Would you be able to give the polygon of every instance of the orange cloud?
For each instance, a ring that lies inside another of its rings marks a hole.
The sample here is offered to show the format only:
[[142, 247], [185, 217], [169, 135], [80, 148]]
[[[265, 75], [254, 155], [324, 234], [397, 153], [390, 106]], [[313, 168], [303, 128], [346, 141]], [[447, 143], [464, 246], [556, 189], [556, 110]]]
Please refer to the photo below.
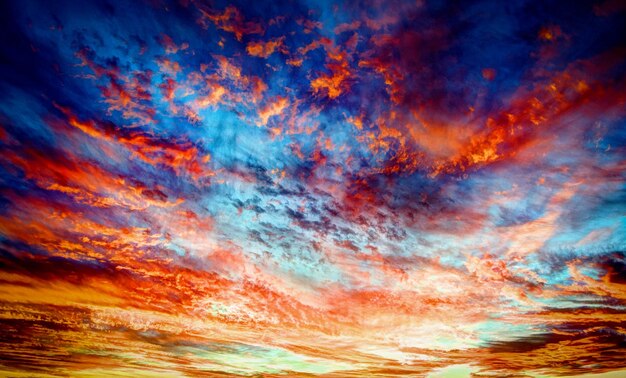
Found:
[[285, 109], [289, 106], [289, 101], [287, 98], [279, 96], [269, 102], [261, 109], [258, 114], [260, 121], [257, 125], [267, 125], [269, 118], [274, 116], [281, 115]]
[[332, 45], [332, 41], [326, 37], [322, 37], [322, 38], [313, 41], [307, 45], [298, 49], [298, 53], [301, 55], [305, 55], [309, 52], [321, 47], [331, 46]]
[[263, 95], [268, 88], [267, 84], [260, 78], [255, 76], [251, 78], [252, 103], [256, 104], [261, 102], [263, 98]]
[[286, 52], [285, 46], [283, 44], [284, 38], [282, 37], [265, 42], [261, 41], [253, 42], [248, 43], [246, 50], [249, 55], [263, 58], [267, 58], [277, 50], [282, 52]]
[[86, 161], [80, 161], [75, 157], [69, 157], [65, 159], [49, 159], [34, 151], [27, 151], [27, 158], [15, 155], [10, 156], [12, 163], [23, 170], [27, 178], [32, 180], [43, 189], [62, 192], [82, 203], [97, 207], [121, 206], [137, 210], [146, 208], [150, 206], [165, 207], [174, 206], [182, 202], [182, 199], [170, 200], [162, 192], [151, 190], [139, 182], [130, 180], [113, 174], [96, 165]]
[[302, 66], [303, 60], [302, 58], [289, 58], [291, 59], [287, 59], [286, 63], [291, 66], [298, 67]]
[[327, 96], [331, 99], [334, 99], [338, 97], [343, 93], [348, 90], [349, 86], [347, 81], [352, 75], [349, 69], [348, 63], [345, 61], [337, 63], [331, 63], [327, 64], [327, 68], [332, 72], [329, 74], [323, 74], [319, 76], [311, 81], [311, 88], [315, 94], [322, 94]]
[[233, 63], [227, 58], [218, 54], [213, 57], [217, 60], [219, 69], [219, 73], [222, 78], [227, 79], [234, 80], [232, 81], [239, 82], [242, 78], [241, 69]]
[[68, 118], [68, 123], [91, 137], [115, 144], [127, 150], [133, 156], [137, 157], [144, 162], [154, 166], [162, 165], [171, 168], [178, 174], [188, 174], [196, 181], [212, 176], [213, 172], [206, 165], [211, 155], [202, 155], [198, 148], [188, 143], [180, 144], [135, 132], [129, 133], [123, 133], [119, 130], [105, 129], [93, 121], [80, 121], [66, 108], [58, 107]]
[[206, 95], [199, 98], [196, 102], [198, 108], [202, 109], [219, 104], [224, 96], [228, 93], [228, 90], [223, 86], [219, 84], [215, 83], [208, 83], [207, 87], [210, 93]]
[[265, 30], [261, 24], [251, 21], [246, 21], [240, 11], [233, 6], [229, 6], [221, 13], [210, 10], [199, 8], [202, 15], [200, 23], [203, 27], [207, 28], [208, 26], [206, 22], [207, 20], [211, 22], [219, 29], [233, 33], [238, 41], [241, 41], [244, 35], [259, 34], [263, 34]]

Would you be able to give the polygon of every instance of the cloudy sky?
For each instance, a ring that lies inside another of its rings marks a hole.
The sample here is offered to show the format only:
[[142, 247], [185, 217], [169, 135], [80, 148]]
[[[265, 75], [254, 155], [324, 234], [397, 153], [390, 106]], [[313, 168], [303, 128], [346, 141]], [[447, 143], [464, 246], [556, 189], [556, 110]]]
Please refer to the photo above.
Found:
[[111, 376], [470, 377], [618, 377], [626, 367], [626, 8], [621, 1], [331, 1], [80, 1], [1, 1], [0, 16], [0, 376]]

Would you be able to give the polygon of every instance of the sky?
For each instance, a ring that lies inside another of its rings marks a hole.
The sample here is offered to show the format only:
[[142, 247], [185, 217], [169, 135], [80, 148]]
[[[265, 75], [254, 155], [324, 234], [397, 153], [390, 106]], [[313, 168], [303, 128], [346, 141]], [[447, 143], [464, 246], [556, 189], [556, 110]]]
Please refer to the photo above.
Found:
[[0, 1], [0, 375], [15, 377], [173, 377], [555, 377], [615, 378], [626, 375], [626, 45], [626, 4], [619, 0], [579, 1], [262, 1], [138, 0], [28, 1]]

